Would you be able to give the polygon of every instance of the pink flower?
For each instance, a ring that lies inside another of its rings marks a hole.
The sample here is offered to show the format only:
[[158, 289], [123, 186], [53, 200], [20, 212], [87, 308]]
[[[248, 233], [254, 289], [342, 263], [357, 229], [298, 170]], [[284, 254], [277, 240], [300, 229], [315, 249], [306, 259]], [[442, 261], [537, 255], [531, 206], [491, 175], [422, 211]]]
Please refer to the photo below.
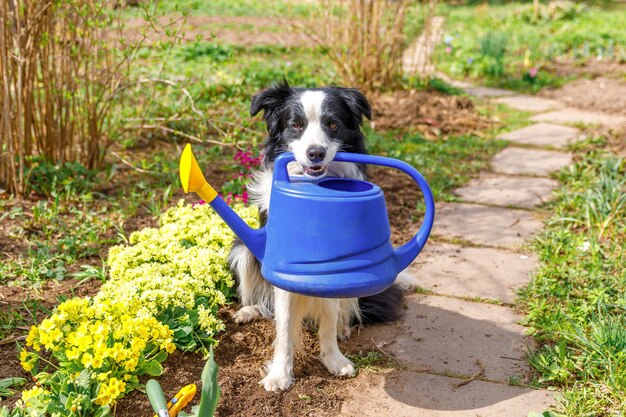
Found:
[[449, 54], [452, 52], [452, 48], [449, 46], [448, 45], [445, 49], [445, 52]]
[[531, 78], [535, 78], [537, 76], [538, 72], [538, 68], [534, 67], [532, 67], [528, 72], [528, 73]]

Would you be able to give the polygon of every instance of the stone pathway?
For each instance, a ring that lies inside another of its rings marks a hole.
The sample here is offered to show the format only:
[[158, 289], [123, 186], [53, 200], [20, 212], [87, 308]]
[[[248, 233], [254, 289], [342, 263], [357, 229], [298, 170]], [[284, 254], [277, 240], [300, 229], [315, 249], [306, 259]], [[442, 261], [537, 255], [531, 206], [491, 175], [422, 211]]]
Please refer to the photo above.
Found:
[[444, 19], [438, 16], [434, 16], [430, 23], [429, 30], [425, 30], [412, 46], [406, 49], [403, 54], [403, 70], [407, 73], [432, 74], [435, 70], [431, 57], [434, 52], [434, 49], [442, 34]]
[[554, 392], [527, 387], [531, 374], [526, 355], [535, 342], [525, 335], [523, 327], [518, 324], [522, 318], [512, 307], [517, 290], [529, 283], [538, 261], [528, 245], [542, 227], [545, 214], [540, 205], [548, 200], [558, 183], [548, 176], [573, 162], [572, 157], [564, 148], [579, 137], [580, 131], [571, 125], [579, 122], [612, 125], [620, 121], [614, 116], [569, 109], [557, 101], [516, 94], [503, 90], [464, 85], [467, 94], [499, 101], [515, 109], [537, 113], [529, 120], [538, 122], [500, 136], [511, 144], [494, 157], [491, 172], [485, 172], [455, 192], [462, 202], [438, 204], [433, 236], [424, 251], [408, 269], [419, 292], [407, 296], [405, 317], [397, 324], [361, 329], [356, 343], [373, 343], [399, 364], [395, 369], [380, 373], [363, 372], [355, 379], [351, 389], [351, 400], [344, 404], [341, 415], [358, 417], [459, 416], [527, 417], [528, 413], [545, 411], [555, 400]]

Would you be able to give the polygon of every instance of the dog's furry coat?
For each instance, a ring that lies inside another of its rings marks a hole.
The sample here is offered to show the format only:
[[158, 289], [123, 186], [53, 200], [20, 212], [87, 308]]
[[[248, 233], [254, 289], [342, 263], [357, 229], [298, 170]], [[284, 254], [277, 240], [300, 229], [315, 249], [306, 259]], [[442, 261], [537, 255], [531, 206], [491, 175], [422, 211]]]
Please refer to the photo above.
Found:
[[[255, 175], [248, 188], [253, 202], [258, 205], [263, 224], [271, 207], [269, 201], [274, 160], [281, 152], [292, 151], [296, 160], [288, 165], [290, 175], [305, 175], [313, 177], [332, 176], [366, 179], [365, 167], [358, 164], [333, 162], [336, 151], [366, 153], [364, 137], [360, 129], [363, 117], [372, 118], [369, 102], [358, 90], [333, 87], [317, 89], [304, 89], [292, 88], [285, 84], [269, 88], [253, 97], [251, 108], [252, 117], [263, 109], [269, 135], [263, 150], [263, 167]], [[273, 359], [267, 366], [267, 374], [261, 382], [266, 390], [275, 391], [288, 389], [293, 382], [293, 356], [300, 339], [301, 326], [304, 319], [314, 320], [319, 325], [320, 358], [331, 374], [339, 376], [351, 376], [355, 373], [354, 365], [338, 350], [337, 337], [348, 337], [351, 325], [356, 322], [388, 322], [398, 319], [402, 313], [402, 291], [395, 285], [378, 295], [357, 299], [329, 299], [310, 297], [287, 292], [272, 286], [261, 276], [259, 263], [239, 239], [234, 245], [229, 256], [230, 267], [237, 279], [241, 308], [235, 315], [235, 321], [242, 323], [261, 317], [275, 317], [276, 337]]]

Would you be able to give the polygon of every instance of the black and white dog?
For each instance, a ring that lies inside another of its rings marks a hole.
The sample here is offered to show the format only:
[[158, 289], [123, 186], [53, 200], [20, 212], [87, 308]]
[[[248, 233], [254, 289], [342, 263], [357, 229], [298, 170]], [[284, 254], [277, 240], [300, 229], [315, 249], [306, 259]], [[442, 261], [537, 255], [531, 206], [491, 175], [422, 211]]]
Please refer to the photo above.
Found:
[[[296, 160], [288, 165], [289, 174], [315, 177], [330, 176], [366, 179], [365, 167], [357, 164], [333, 161], [336, 151], [366, 153], [365, 141], [361, 129], [363, 117], [371, 118], [371, 108], [363, 94], [355, 89], [332, 87], [313, 89], [290, 88], [286, 83], [265, 90], [253, 97], [251, 107], [252, 117], [263, 109], [269, 135], [263, 149], [264, 165], [255, 175], [248, 188], [253, 202], [260, 208], [261, 220], [266, 219], [270, 206], [270, 194], [274, 159], [282, 152], [292, 151]], [[293, 354], [300, 341], [301, 323], [308, 318], [317, 322], [322, 362], [333, 375], [351, 377], [355, 371], [353, 363], [339, 351], [337, 337], [348, 337], [352, 323], [391, 322], [402, 315], [402, 291], [395, 285], [381, 294], [359, 299], [329, 299], [309, 297], [287, 292], [272, 286], [262, 278], [258, 261], [241, 242], [237, 240], [229, 256], [230, 267], [237, 279], [241, 307], [234, 316], [236, 322], [245, 323], [259, 317], [275, 317], [276, 335], [273, 359], [267, 366], [267, 373], [260, 383], [269, 391], [285, 390], [293, 384]]]

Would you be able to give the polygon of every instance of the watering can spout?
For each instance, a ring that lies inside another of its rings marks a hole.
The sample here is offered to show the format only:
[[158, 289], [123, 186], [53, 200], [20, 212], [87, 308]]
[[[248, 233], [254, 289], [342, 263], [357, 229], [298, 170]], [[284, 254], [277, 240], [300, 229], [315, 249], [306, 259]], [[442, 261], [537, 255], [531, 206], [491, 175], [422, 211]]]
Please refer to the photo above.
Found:
[[187, 144], [184, 149], [180, 161], [180, 176], [183, 189], [186, 192], [195, 192], [207, 203], [211, 205], [212, 207], [250, 250], [259, 261], [262, 261], [265, 251], [266, 233], [264, 227], [260, 229], [254, 229], [248, 226], [226, 203], [206, 180], [192, 152], [191, 145]]

